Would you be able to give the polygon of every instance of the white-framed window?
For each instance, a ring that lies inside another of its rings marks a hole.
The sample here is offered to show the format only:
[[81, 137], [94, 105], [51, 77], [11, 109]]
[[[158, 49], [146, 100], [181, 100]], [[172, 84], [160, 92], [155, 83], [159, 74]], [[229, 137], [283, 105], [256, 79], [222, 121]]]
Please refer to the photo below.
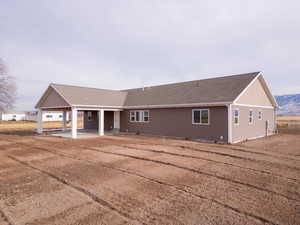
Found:
[[239, 109], [234, 109], [234, 123], [235, 125], [239, 125]]
[[210, 122], [209, 109], [193, 109], [192, 112], [192, 124], [201, 125], [209, 125]]
[[63, 116], [64, 115], [59, 115], [59, 118], [62, 118]]
[[92, 112], [90, 111], [88, 111], [87, 115], [87, 119], [88, 121], [92, 121]]
[[262, 111], [258, 111], [258, 119], [261, 120], [262, 120]]
[[149, 111], [143, 111], [143, 120], [144, 122], [148, 122], [149, 120]]
[[52, 118], [54, 116], [50, 115], [46, 115], [46, 118]]
[[135, 122], [135, 111], [130, 111], [130, 122]]
[[149, 122], [149, 110], [137, 110], [135, 111], [130, 111], [130, 122]]
[[249, 124], [253, 124], [253, 110], [251, 110], [253, 109], [249, 110]]

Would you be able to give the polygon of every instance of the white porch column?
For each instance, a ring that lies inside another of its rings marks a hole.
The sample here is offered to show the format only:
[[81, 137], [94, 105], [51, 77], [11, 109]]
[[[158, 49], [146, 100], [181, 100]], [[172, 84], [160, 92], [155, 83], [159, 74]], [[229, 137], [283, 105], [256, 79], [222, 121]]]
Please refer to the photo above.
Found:
[[72, 108], [72, 138], [75, 139], [77, 138], [77, 114], [78, 110], [76, 108]]
[[66, 129], [67, 121], [67, 117], [66, 119], [67, 112], [65, 111], [63, 111], [63, 121], [62, 119], [63, 125], [63, 131], [67, 130]]
[[120, 111], [114, 111], [114, 129], [120, 129]]
[[37, 117], [37, 132], [38, 134], [42, 134], [43, 132], [43, 122], [42, 113], [43, 115], [42, 109], [39, 108], [38, 110]]
[[99, 120], [99, 124], [98, 129], [99, 136], [104, 136], [104, 111], [102, 108], [101, 111], [100, 109], [98, 113], [99, 117], [98, 115]]

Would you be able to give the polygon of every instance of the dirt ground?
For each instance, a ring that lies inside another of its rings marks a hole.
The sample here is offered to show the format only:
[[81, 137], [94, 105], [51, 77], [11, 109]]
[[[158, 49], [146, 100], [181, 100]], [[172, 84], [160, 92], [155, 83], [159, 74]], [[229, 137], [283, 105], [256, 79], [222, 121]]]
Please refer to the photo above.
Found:
[[87, 139], [73, 140], [43, 135], [2, 133], [0, 137], [0, 225], [14, 225], [25, 224], [30, 225], [53, 224], [61, 225], [124, 224], [163, 224], [214, 225], [219, 224], [242, 225], [265, 224], [295, 225], [300, 224], [300, 135], [292, 134], [284, 134], [234, 145], [219, 145], [177, 140], [136, 136], [112, 136]]

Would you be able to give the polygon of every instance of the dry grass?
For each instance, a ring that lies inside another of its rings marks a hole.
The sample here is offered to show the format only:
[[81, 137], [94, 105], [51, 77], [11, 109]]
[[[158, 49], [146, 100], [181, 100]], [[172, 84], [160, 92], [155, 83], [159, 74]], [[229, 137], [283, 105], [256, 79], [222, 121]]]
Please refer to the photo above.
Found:
[[278, 116], [277, 119], [278, 122], [300, 122], [300, 116]]
[[[37, 127], [37, 123], [33, 121], [0, 121], [0, 133], [7, 133], [12, 134], [16, 133], [21, 134], [31, 134], [35, 131]], [[48, 129], [57, 129], [62, 128], [62, 122], [60, 121], [53, 121], [49, 122], [43, 122], [43, 128]], [[79, 128], [83, 127], [83, 122], [82, 120], [78, 120], [78, 126]], [[67, 127], [71, 128], [71, 124], [70, 121], [67, 125]]]
[[300, 133], [300, 116], [278, 116], [277, 119], [277, 127], [280, 133]]

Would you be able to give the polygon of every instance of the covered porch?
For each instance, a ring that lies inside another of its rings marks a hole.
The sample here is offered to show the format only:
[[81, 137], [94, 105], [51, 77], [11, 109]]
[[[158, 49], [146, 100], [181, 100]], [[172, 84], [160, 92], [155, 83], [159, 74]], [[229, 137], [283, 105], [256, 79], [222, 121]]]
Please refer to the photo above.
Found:
[[[78, 138], [87, 138], [108, 135], [114, 135], [119, 133], [120, 127], [120, 113], [121, 109], [105, 108], [91, 108], [75, 107], [53, 108], [38, 108], [37, 125], [37, 133], [42, 134], [44, 131], [51, 135], [60, 137], [77, 139]], [[61, 123], [62, 123], [61, 128], [51, 129], [43, 129], [43, 125], [42, 116], [45, 111], [62, 111], [63, 115]], [[79, 123], [83, 123], [78, 127], [78, 115], [83, 115]], [[69, 114], [69, 121], [67, 121], [67, 114]], [[70, 122], [71, 127], [66, 125]]]
[[[54, 84], [50, 84], [38, 102], [35, 107], [38, 111], [37, 120], [37, 133], [43, 133], [43, 123], [42, 116], [44, 111], [62, 111], [63, 113], [62, 124], [61, 129], [52, 132], [47, 130], [47, 132], [51, 133], [54, 135], [64, 137], [70, 137], [74, 139], [82, 137], [101, 136], [119, 133], [120, 127], [120, 113], [123, 109], [124, 102], [126, 98], [126, 92], [91, 88], [85, 88], [77, 86]], [[79, 114], [83, 115], [82, 125], [78, 127], [78, 116]], [[67, 121], [67, 113], [69, 113], [69, 121]]]

